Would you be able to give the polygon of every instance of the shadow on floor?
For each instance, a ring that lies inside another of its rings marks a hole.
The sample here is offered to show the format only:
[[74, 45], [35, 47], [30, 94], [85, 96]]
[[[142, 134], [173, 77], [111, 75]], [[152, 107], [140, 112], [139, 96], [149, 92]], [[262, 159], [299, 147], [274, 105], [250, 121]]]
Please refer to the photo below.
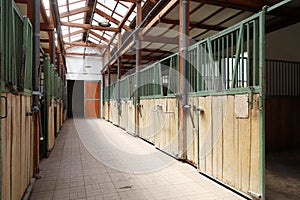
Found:
[[277, 152], [267, 153], [266, 160], [266, 200], [296, 200], [300, 199], [300, 148], [296, 148], [298, 149], [294, 149], [283, 151]]

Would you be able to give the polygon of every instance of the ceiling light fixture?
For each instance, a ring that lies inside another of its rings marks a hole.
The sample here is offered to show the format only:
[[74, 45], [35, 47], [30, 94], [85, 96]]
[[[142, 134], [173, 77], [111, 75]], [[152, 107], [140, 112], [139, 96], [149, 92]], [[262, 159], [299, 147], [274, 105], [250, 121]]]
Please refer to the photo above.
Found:
[[111, 23], [107, 20], [103, 20], [102, 22], [98, 22], [99, 26], [106, 27], [110, 27], [111, 25]]
[[[106, 27], [110, 27], [111, 25], [111, 24], [108, 19], [106, 19], [103, 15], [103, 21], [99, 22], [98, 21], [99, 26]], [[106, 2], [105, 4], [105, 0], [104, 0], [103, 4], [104, 3], [103, 9], [104, 7], [103, 12], [104, 13], [106, 13], [105, 6]]]

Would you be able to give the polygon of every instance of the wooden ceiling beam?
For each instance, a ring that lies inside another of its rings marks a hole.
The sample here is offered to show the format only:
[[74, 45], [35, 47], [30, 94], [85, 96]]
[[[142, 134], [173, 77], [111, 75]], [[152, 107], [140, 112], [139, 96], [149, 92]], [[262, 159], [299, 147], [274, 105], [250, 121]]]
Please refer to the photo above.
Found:
[[82, 53], [70, 52], [66, 52], [65, 55], [68, 56], [87, 56], [100, 57], [104, 57], [102, 55], [93, 53]]
[[63, 35], [63, 37], [69, 37], [75, 35], [80, 34], [85, 32], [85, 30], [77, 30], [79, 31], [72, 32], [69, 34]]
[[[101, 40], [105, 41], [105, 42], [109, 43], [109, 40], [106, 38], [100, 35], [93, 31], [88, 32]], [[116, 44], [112, 43], [113, 46], [118, 46]]]
[[104, 48], [108, 46], [106, 45], [102, 45], [91, 43], [76, 42], [64, 42], [64, 44], [69, 45], [76, 46], [80, 46], [93, 47], [97, 47]]
[[120, 31], [119, 28], [105, 27], [98, 26], [87, 24], [72, 23], [70, 22], [61, 22], [61, 25], [66, 26], [81, 28], [86, 29], [91, 29], [105, 31], [119, 32]]
[[81, 8], [75, 9], [69, 12], [65, 12], [60, 14], [60, 18], [68, 17], [72, 15], [78, 14], [84, 12], [86, 12], [94, 9], [93, 8], [92, 6], [85, 6], [87, 7], [83, 7]]
[[[120, 21], [118, 21], [118, 20], [114, 18], [102, 11], [97, 8], [95, 9], [95, 13], [99, 14], [100, 16], [104, 17], [113, 23], [117, 25], [121, 24], [120, 23]], [[124, 24], [123, 25], [122, 27], [126, 30], [129, 31], [131, 31], [131, 28], [128, 26]]]
[[[127, 21], [129, 17], [132, 13], [134, 10], [136, 6], [135, 4], [132, 4], [128, 11], [127, 12], [122, 20], [119, 25], [119, 28], [123, 27], [126, 22]], [[114, 33], [114, 34], [110, 40], [108, 44], [108, 48], [107, 48], [103, 51], [103, 55], [106, 51], [109, 51], [109, 46], [111, 45], [117, 34], [118, 33]]]
[[40, 26], [40, 30], [43, 31], [49, 31], [47, 32], [52, 31], [54, 30], [54, 28], [51, 24], [45, 23], [41, 23]]

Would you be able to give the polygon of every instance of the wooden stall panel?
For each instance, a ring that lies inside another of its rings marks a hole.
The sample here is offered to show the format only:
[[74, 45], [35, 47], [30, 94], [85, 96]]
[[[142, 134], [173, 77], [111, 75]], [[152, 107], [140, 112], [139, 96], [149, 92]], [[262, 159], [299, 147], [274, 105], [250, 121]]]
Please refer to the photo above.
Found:
[[110, 110], [111, 114], [110, 116], [110, 120], [113, 124], [118, 125], [119, 121], [119, 116], [117, 106], [118, 108], [118, 104], [117, 101], [113, 100], [111, 101], [110, 102]]
[[127, 101], [123, 100], [121, 102], [121, 110], [120, 123], [120, 127], [126, 130], [128, 129], [128, 105]]
[[85, 100], [85, 117], [90, 118], [100, 118], [100, 100]]
[[260, 113], [258, 105], [259, 103], [259, 95], [255, 94], [253, 97], [253, 109], [249, 109], [249, 94], [245, 95], [233, 95], [206, 97], [199, 97], [199, 108], [201, 108], [205, 111], [200, 115], [199, 122], [199, 141], [200, 147], [199, 158], [200, 162], [199, 167], [200, 171], [210, 175], [223, 182], [230, 185], [239, 190], [246, 193], [250, 191], [260, 194], [260, 177], [259, 179], [260, 170]]
[[177, 100], [168, 98], [166, 99], [155, 99], [155, 104], [153, 112], [154, 121], [153, 128], [153, 141], [154, 145], [163, 151], [164, 151], [176, 157], [178, 156], [178, 111]]
[[11, 198], [14, 199], [21, 199], [22, 195], [21, 190], [21, 175], [20, 177], [21, 171], [21, 163], [20, 156], [21, 158], [20, 151], [20, 126], [21, 128], [20, 120], [21, 116], [20, 115], [20, 110], [21, 112], [20, 105], [21, 101], [20, 96], [16, 95], [12, 95], [12, 105], [11, 109], [12, 117], [12, 143], [11, 149], [12, 147], [11, 162], [11, 191], [12, 191]]
[[85, 85], [85, 99], [100, 99], [100, 82], [87, 82], [86, 80]]
[[55, 133], [54, 126], [54, 98], [52, 98], [51, 101], [50, 106], [48, 108], [48, 150], [52, 150], [52, 149], [54, 146]]
[[[12, 113], [8, 112], [6, 118], [2, 119], [1, 123], [1, 133], [2, 143], [1, 147], [2, 159], [2, 199], [11, 199], [11, 181], [10, 177], [11, 171], [11, 164], [10, 166], [11, 160], [11, 139], [12, 135], [11, 133]], [[1, 95], [7, 98], [7, 107], [11, 109], [12, 99], [12, 94], [2, 93]], [[1, 116], [5, 116], [5, 103], [3, 99], [2, 98], [1, 107]]]
[[212, 107], [212, 97], [210, 96], [208, 97], [199, 97], [199, 108], [203, 110], [203, 113], [200, 115], [199, 120], [199, 152], [200, 170], [210, 175], [212, 175]]
[[155, 102], [155, 109], [154, 129], [154, 142], [155, 146], [159, 148], [164, 151], [166, 151], [166, 139], [168, 124], [166, 116], [167, 106], [167, 100], [165, 99], [156, 99]]
[[166, 151], [170, 154], [176, 157], [177, 157], [179, 152], [178, 151], [179, 146], [178, 139], [178, 131], [179, 127], [178, 122], [178, 104], [177, 99], [173, 98], [171, 99], [166, 99], [167, 103], [167, 107], [166, 112], [167, 110], [166, 117]]
[[234, 115], [234, 95], [228, 95], [223, 105], [224, 114], [224, 118], [223, 139], [223, 151], [226, 152], [223, 159], [223, 181], [228, 184], [230, 185], [234, 185], [235, 179], [234, 181], [235, 175], [237, 171], [237, 160], [235, 159], [235, 155], [237, 151], [234, 145], [235, 132], [234, 125], [235, 116]]
[[[32, 118], [30, 116], [26, 116], [26, 113], [31, 110], [31, 97], [27, 97], [8, 93], [3, 93], [0, 95], [7, 97], [7, 117], [2, 119], [1, 130], [2, 144], [1, 148], [2, 154], [2, 199], [21, 199], [29, 183], [29, 181], [32, 176], [33, 163], [31, 163], [33, 156], [31, 153], [31, 148], [34, 146], [29, 142], [32, 140], [31, 127], [29, 124], [32, 122]], [[5, 103], [3, 98], [1, 103], [2, 109], [1, 115], [4, 116], [5, 112]]]
[[126, 131], [131, 134], [133, 134], [135, 130], [135, 110], [134, 106], [133, 101], [127, 101], [128, 111], [127, 123], [127, 127]]
[[106, 100], [103, 104], [103, 112], [102, 110], [103, 114], [103, 118], [107, 120], [108, 120], [108, 103]]
[[187, 158], [189, 162], [196, 166], [198, 161], [198, 143], [197, 138], [199, 133], [198, 132], [198, 124], [200, 124], [196, 121], [197, 117], [197, 113], [193, 110], [194, 106], [196, 109], [198, 106], [198, 101], [197, 97], [193, 97], [188, 99], [188, 104], [192, 107], [186, 112], [188, 112], [186, 128], [187, 138]]
[[152, 143], [154, 142], [154, 134], [153, 136], [154, 130], [154, 117], [156, 109], [155, 102], [155, 100], [153, 99], [144, 99], [146, 100], [141, 100], [141, 105], [142, 105], [141, 109], [140, 122], [140, 137]]
[[223, 121], [226, 116], [224, 115], [227, 114], [223, 112], [223, 105], [225, 98], [226, 97], [219, 96], [218, 97], [214, 97], [212, 100], [212, 143], [213, 159], [213, 176], [214, 176], [221, 180], [223, 177]]
[[250, 145], [251, 143], [250, 150], [250, 179], [249, 177], [250, 183], [249, 190], [255, 192], [260, 193], [260, 151], [259, 153], [261, 139], [260, 134], [260, 120], [259, 99], [259, 95], [254, 95], [253, 98], [253, 108], [250, 112], [251, 128], [251, 136]]

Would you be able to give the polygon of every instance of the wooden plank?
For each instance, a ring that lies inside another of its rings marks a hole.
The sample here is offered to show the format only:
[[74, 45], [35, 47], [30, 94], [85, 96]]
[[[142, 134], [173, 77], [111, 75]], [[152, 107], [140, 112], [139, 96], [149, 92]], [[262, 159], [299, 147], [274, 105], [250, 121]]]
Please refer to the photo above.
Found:
[[100, 118], [100, 100], [85, 100], [85, 117], [90, 118]]
[[224, 182], [228, 184], [233, 186], [234, 184], [234, 175], [236, 171], [236, 165], [234, 164], [236, 161], [235, 157], [234, 140], [234, 124], [235, 120], [234, 111], [234, 96], [232, 95], [228, 95], [225, 102], [224, 103], [223, 107], [224, 119], [224, 123], [223, 142], [224, 140], [223, 147], [223, 156], [224, 154], [223, 161], [223, 178]]
[[12, 152], [11, 157], [12, 155], [11, 166], [11, 194], [11, 198], [14, 199], [21, 199], [22, 196], [21, 191], [21, 185], [20, 183], [21, 181], [20, 171], [21, 172], [20, 166], [21, 168], [20, 157], [20, 126], [21, 128], [20, 119], [20, 96], [16, 95], [12, 95], [12, 107], [11, 105], [12, 120], [11, 127], [12, 125]]
[[212, 115], [212, 98], [213, 97], [209, 96], [208, 97], [204, 97], [199, 99], [199, 106], [204, 106], [202, 107], [201, 107], [204, 111], [200, 118], [200, 128], [199, 132], [200, 140], [200, 161], [202, 164], [200, 165], [201, 169], [202, 170], [206, 173], [210, 175], [212, 175], [213, 166], [212, 159], [213, 146], [212, 139], [212, 122], [213, 124]]
[[134, 111], [134, 107], [132, 99], [131, 101], [129, 101], [127, 102], [128, 106], [128, 116], [127, 120], [128, 118], [127, 125], [128, 123], [127, 128], [128, 126], [127, 132], [131, 134], [135, 133], [134, 132], [135, 120]]
[[[1, 147], [2, 159], [2, 199], [11, 199], [11, 194], [10, 190], [11, 186], [11, 180], [10, 176], [11, 172], [11, 120], [12, 116], [10, 108], [11, 110], [12, 94], [3, 93], [0, 95], [7, 97], [7, 103], [8, 103], [7, 107], [9, 108], [9, 112], [7, 114], [7, 118], [2, 119], [1, 130], [2, 143]], [[4, 114], [5, 108], [5, 104], [3, 100], [1, 103], [1, 108], [2, 114]]]
[[177, 101], [174, 97], [174, 99], [169, 99], [168, 102], [168, 107], [167, 111], [171, 113], [168, 116], [168, 124], [170, 132], [170, 136], [168, 144], [170, 145], [170, 154], [176, 156], [177, 158], [178, 154], [178, 108]]
[[213, 173], [212, 171], [213, 176], [218, 177], [216, 178], [222, 179], [222, 160], [223, 136], [222, 138], [223, 130], [223, 115], [222, 110], [223, 112], [223, 106], [222, 97], [215, 96], [217, 97], [212, 97], [212, 120], [213, 118], [212, 125], [212, 134], [213, 160]]
[[48, 121], [49, 119], [48, 124], [49, 128], [48, 129], [48, 150], [52, 150], [52, 149], [54, 145], [54, 101], [55, 100], [51, 99], [51, 105], [48, 109]]
[[[234, 169], [235, 167], [236, 171], [234, 171], [233, 177], [235, 178], [234, 183], [234, 187], [239, 190], [241, 189], [241, 167], [240, 162], [241, 164], [240, 157], [239, 152], [240, 154], [239, 148], [240, 150], [239, 144], [240, 146], [239, 139], [239, 132], [240, 134], [239, 127], [239, 120], [238, 118], [237, 120], [235, 115], [234, 126], [234, 146], [233, 146], [235, 154], [235, 158]], [[235, 97], [233, 98], [235, 99]], [[235, 100], [233, 101], [235, 102]], [[234, 104], [235, 107], [235, 103]]]
[[[35, 163], [34, 158], [34, 148], [35, 150], [34, 143], [34, 139], [35, 135], [34, 134], [33, 117], [31, 115], [29, 118], [29, 122], [28, 122], [30, 129], [29, 127], [30, 131], [30, 148], [31, 146], [30, 151], [30, 165], [29, 178], [33, 177], [34, 172], [35, 168], [34, 163]], [[28, 105], [31, 111], [31, 99], [28, 98]], [[46, 134], [45, 132], [44, 134]]]
[[21, 192], [23, 193], [27, 187], [26, 172], [27, 172], [26, 157], [26, 123], [25, 125], [26, 111], [25, 107], [26, 105], [26, 100], [24, 96], [20, 96], [21, 111], [20, 114], [20, 128], [21, 126], [20, 133], [20, 163], [21, 171], [20, 175], [21, 183], [20, 181]]
[[251, 142], [250, 144], [251, 139], [250, 134], [250, 118], [245, 119], [245, 118], [241, 119], [240, 118], [239, 127], [239, 136], [240, 134], [239, 141], [240, 152], [239, 154], [240, 158], [239, 159], [241, 163], [240, 162], [241, 170], [241, 189], [246, 192], [249, 191], [250, 165], [250, 158], [251, 154], [250, 149]]
[[[188, 161], [193, 162], [194, 152], [194, 145], [193, 138], [194, 140], [193, 134], [194, 136], [194, 130], [192, 121], [194, 118], [193, 112], [192, 115], [192, 119], [190, 116], [190, 110], [187, 110], [186, 123], [186, 128], [185, 126], [186, 132], [186, 136], [187, 152], [186, 151], [187, 159]], [[193, 106], [194, 102], [194, 100], [193, 98], [189, 98], [188, 100], [189, 104]]]
[[[31, 144], [32, 137], [31, 132], [31, 128], [30, 124], [32, 119], [31, 120], [31, 116], [26, 116], [25, 119], [25, 135], [26, 153], [26, 163], [27, 169], [26, 174], [26, 178], [27, 184], [32, 176], [30, 176], [31, 174], [31, 147], [32, 149]], [[31, 110], [31, 97], [25, 97], [25, 111], [28, 112]]]
[[100, 99], [100, 82], [91, 82], [85, 81], [85, 98], [88, 99]]
[[260, 120], [259, 99], [259, 95], [257, 94], [253, 96], [253, 108], [254, 109], [250, 110], [251, 116], [251, 156], [250, 155], [251, 160], [250, 161], [251, 165], [250, 178], [250, 188], [249, 190], [257, 193], [261, 193], [260, 188]]

